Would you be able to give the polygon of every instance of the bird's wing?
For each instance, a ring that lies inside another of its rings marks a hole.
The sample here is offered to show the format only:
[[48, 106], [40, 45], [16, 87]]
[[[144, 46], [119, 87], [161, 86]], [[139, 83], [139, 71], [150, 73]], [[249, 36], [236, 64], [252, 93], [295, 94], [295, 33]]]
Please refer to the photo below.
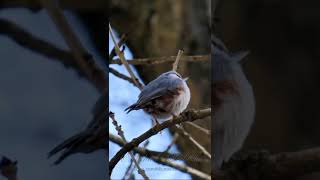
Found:
[[54, 148], [48, 153], [48, 157], [50, 157], [60, 152], [62, 152], [58, 158], [54, 163], [56, 165], [62, 162], [66, 158], [73, 154], [81, 152], [82, 153], [90, 153], [96, 150], [101, 149], [105, 149], [107, 145], [106, 143], [107, 133], [107, 123], [106, 125], [108, 112], [107, 109], [107, 92], [105, 92], [98, 100], [94, 107], [92, 111], [94, 117], [88, 125], [86, 129], [65, 140]]
[[181, 86], [182, 80], [177, 78], [178, 79], [170, 79], [170, 77], [161, 77], [163, 78], [158, 78], [148, 84], [139, 95], [139, 99], [137, 103], [140, 105], [146, 104], [147, 103], [154, 99], [158, 98], [169, 93], [178, 87]]

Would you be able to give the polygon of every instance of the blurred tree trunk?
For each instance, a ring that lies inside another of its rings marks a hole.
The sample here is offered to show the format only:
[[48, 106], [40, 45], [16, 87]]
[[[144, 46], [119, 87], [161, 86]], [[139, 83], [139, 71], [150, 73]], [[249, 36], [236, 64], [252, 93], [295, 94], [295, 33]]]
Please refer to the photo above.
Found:
[[[179, 49], [183, 49], [185, 55], [201, 55], [210, 53], [210, 40], [209, 17], [210, 11], [208, 1], [188, 0], [178, 0], [174, 1], [168, 0], [155, 0], [157, 1], [142, 0], [137, 3], [136, 1], [116, 0], [111, 0], [110, 15], [110, 21], [112, 26], [117, 30], [119, 34], [128, 33], [128, 38], [127, 45], [133, 53], [134, 57], [140, 58], [145, 57], [170, 56], [176, 56]], [[210, 107], [210, 99], [211, 95], [209, 83], [210, 73], [210, 62], [196, 63], [188, 63], [180, 62], [178, 71], [185, 77], [191, 77], [188, 81], [192, 94], [190, 107], [195, 108], [199, 108]], [[149, 82], [162, 73], [171, 70], [172, 64], [165, 64], [163, 65], [136, 67], [145, 83]], [[179, 138], [177, 142], [179, 150], [183, 153], [188, 154], [200, 154], [199, 150], [187, 140], [184, 138]], [[197, 140], [210, 152], [211, 140], [210, 136], [204, 138], [205, 135], [198, 131], [187, 127], [187, 131]], [[210, 173], [210, 164], [198, 163], [190, 163], [189, 165], [206, 173]], [[211, 129], [211, 121], [207, 119], [197, 122], [208, 129]], [[176, 131], [171, 128], [171, 132]]]

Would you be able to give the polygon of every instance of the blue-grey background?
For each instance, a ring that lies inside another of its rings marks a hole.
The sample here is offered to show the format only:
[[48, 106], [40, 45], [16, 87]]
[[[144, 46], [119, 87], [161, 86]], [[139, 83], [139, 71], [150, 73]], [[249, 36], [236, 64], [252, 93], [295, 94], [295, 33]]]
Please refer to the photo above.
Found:
[[[106, 179], [106, 154], [102, 151], [98, 151], [89, 155], [85, 155], [81, 154], [73, 155], [57, 166], [52, 166], [54, 159], [47, 159], [47, 153], [56, 145], [86, 127], [92, 116], [90, 112], [92, 107], [99, 95], [93, 86], [83, 79], [79, 79], [78, 75], [71, 69], [67, 69], [60, 63], [47, 58], [22, 47], [18, 45], [10, 39], [2, 35], [0, 39], [0, 123], [0, 153], [18, 161], [18, 175], [21, 180], [68, 180], [72, 179], [83, 180], [101, 180]], [[36, 36], [55, 44], [60, 47], [68, 49], [62, 38], [46, 13], [42, 11], [35, 13], [22, 9], [16, 9], [14, 10], [0, 10], [0, 17], [9, 19], [22, 27]], [[86, 48], [98, 59], [97, 54], [93, 49], [85, 30], [77, 19], [70, 13], [66, 13], [67, 18]]]

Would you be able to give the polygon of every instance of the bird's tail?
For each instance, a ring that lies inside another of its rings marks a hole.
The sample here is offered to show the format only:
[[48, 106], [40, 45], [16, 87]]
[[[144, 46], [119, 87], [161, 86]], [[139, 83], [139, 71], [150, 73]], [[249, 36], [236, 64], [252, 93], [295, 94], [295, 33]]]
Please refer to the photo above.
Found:
[[125, 109], [125, 110], [127, 114], [131, 112], [132, 110], [136, 110], [140, 109], [138, 104], [136, 103], [133, 104]]
[[48, 154], [48, 158], [49, 158], [54, 155], [61, 151], [61, 155], [60, 156], [54, 163], [56, 165], [60, 163], [66, 158], [70, 155], [75, 153], [79, 151], [79, 147], [87, 138], [88, 134], [84, 132], [81, 132], [69, 138], [51, 150]]

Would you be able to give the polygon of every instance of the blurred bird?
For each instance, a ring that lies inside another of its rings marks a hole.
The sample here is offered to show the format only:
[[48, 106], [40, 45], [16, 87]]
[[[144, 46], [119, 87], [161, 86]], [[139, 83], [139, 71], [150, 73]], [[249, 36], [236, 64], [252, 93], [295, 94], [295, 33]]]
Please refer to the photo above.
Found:
[[90, 153], [100, 149], [107, 149], [107, 117], [108, 113], [107, 104], [107, 97], [108, 93], [106, 91], [98, 100], [95, 105], [92, 111], [93, 115], [92, 121], [87, 125], [86, 129], [79, 133], [71, 137], [63, 142], [57, 146], [51, 151], [48, 154], [48, 158], [61, 151], [61, 156], [53, 163], [56, 165], [60, 163], [71, 154], [80, 153]]
[[220, 40], [213, 36], [212, 39], [211, 50], [212, 48], [211, 54], [213, 74], [213, 99], [214, 127], [213, 140], [214, 168], [218, 169], [221, 167], [222, 163], [228, 161], [233, 154], [241, 148], [249, 132], [251, 126], [254, 120], [255, 108], [254, 94], [251, 86], [243, 72], [240, 61], [248, 55], [248, 51], [244, 52], [230, 53], [224, 44]]
[[190, 100], [190, 91], [187, 85], [186, 80], [188, 79], [183, 79], [180, 74], [175, 71], [170, 71], [162, 74], [158, 77], [145, 86], [139, 95], [137, 102], [126, 108], [125, 110], [128, 113], [133, 110], [143, 109], [147, 114], [152, 115], [157, 124], [159, 124], [158, 120], [168, 120], [173, 116], [177, 116], [186, 109], [188, 104]]

